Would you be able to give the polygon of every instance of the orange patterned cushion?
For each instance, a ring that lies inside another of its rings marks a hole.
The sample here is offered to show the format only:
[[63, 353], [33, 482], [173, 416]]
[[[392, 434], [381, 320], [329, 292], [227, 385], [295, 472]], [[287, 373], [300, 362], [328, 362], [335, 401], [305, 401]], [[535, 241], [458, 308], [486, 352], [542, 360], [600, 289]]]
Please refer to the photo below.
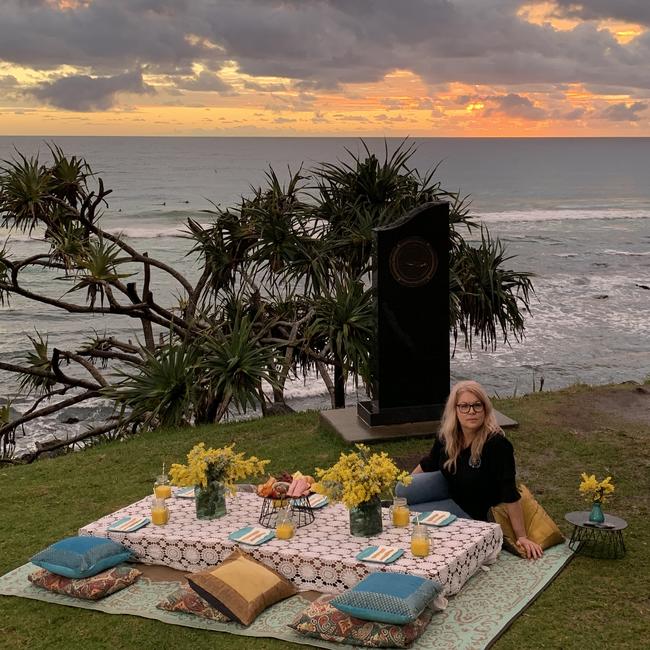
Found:
[[122, 566], [110, 569], [88, 578], [76, 579], [66, 577], [52, 573], [45, 568], [28, 575], [28, 580], [37, 586], [53, 592], [81, 599], [96, 601], [131, 585], [139, 578], [141, 572], [134, 568]]
[[168, 611], [177, 612], [181, 612], [194, 615], [219, 622], [229, 622], [230, 620], [227, 616], [212, 606], [192, 589], [187, 584], [178, 588], [162, 601], [156, 605], [157, 608]]
[[431, 620], [433, 613], [432, 609], [428, 607], [411, 623], [400, 625], [362, 620], [351, 616], [330, 605], [333, 594], [321, 597], [306, 608], [289, 626], [304, 636], [322, 640], [366, 647], [385, 648], [395, 647], [406, 648], [422, 635]]

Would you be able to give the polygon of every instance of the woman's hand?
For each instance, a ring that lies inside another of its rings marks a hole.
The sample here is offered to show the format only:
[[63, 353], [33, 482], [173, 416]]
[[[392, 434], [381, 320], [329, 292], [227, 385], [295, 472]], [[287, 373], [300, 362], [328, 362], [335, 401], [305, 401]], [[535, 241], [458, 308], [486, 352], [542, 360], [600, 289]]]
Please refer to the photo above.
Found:
[[537, 559], [541, 558], [543, 554], [543, 550], [541, 546], [524, 536], [520, 536], [516, 541], [517, 545], [525, 551], [527, 559]]

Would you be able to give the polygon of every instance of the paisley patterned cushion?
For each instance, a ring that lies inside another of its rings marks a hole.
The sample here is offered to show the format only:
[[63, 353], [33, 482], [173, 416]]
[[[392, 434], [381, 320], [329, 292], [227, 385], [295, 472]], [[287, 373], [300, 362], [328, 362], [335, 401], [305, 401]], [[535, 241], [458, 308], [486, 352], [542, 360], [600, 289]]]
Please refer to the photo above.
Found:
[[230, 619], [224, 614], [215, 608], [211, 606], [192, 589], [187, 584], [178, 588], [162, 601], [156, 605], [157, 608], [168, 611], [177, 612], [181, 612], [220, 622], [228, 622]]
[[130, 567], [116, 567], [88, 578], [74, 579], [55, 574], [45, 569], [34, 572], [28, 576], [30, 582], [49, 591], [81, 599], [96, 601], [131, 585], [139, 578], [142, 572]]
[[339, 610], [331, 605], [330, 601], [334, 596], [328, 595], [320, 598], [314, 602], [295, 619], [289, 627], [306, 636], [323, 640], [367, 647], [384, 648], [392, 647], [403, 648], [407, 647], [415, 641], [423, 633], [430, 621], [433, 613], [431, 609], [427, 608], [416, 618], [414, 622], [403, 625], [398, 625], [368, 621], [355, 618]]

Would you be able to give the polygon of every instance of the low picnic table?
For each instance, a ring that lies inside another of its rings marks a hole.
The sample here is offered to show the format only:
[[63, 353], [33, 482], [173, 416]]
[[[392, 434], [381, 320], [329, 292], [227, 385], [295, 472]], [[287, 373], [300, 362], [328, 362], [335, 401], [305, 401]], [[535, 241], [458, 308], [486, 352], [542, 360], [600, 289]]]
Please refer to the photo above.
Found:
[[[502, 530], [497, 524], [460, 518], [442, 528], [430, 527], [432, 551], [427, 558], [415, 558], [410, 551], [410, 528], [394, 528], [388, 522], [388, 513], [384, 511], [384, 532], [371, 538], [350, 536], [348, 510], [339, 503], [315, 510], [315, 521], [297, 529], [294, 537], [287, 541], [274, 539], [260, 546], [240, 545], [228, 538], [229, 534], [245, 526], [257, 525], [263, 500], [254, 494], [239, 493], [233, 497], [227, 497], [227, 516], [209, 521], [196, 519], [194, 500], [174, 497], [167, 500], [171, 520], [164, 526], [149, 525], [131, 533], [110, 532], [106, 529], [115, 521], [125, 516], [148, 516], [152, 497], [147, 497], [81, 528], [78, 534], [108, 537], [132, 550], [139, 561], [146, 564], [162, 565], [188, 572], [198, 571], [217, 564], [226, 559], [236, 546], [240, 546], [258, 560], [272, 567], [303, 590], [337, 593], [353, 586], [365, 576], [376, 571], [407, 573], [437, 580], [443, 585], [445, 596], [455, 595], [481, 566], [493, 563], [502, 548]], [[399, 546], [406, 551], [397, 561], [387, 565], [358, 561], [355, 556], [369, 545]]]

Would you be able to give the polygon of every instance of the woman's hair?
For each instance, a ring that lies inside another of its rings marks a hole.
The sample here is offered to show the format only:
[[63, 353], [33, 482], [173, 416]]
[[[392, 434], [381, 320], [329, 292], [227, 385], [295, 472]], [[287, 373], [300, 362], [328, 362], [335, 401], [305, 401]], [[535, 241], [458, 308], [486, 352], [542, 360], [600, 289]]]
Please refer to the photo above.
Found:
[[483, 403], [485, 416], [482, 427], [478, 431], [471, 444], [471, 461], [473, 465], [479, 462], [484, 444], [492, 436], [496, 434], [504, 434], [497, 423], [494, 409], [490, 399], [483, 387], [478, 382], [469, 380], [457, 383], [452, 388], [444, 409], [439, 431], [439, 438], [444, 445], [448, 460], [444, 463], [444, 467], [453, 473], [455, 472], [457, 459], [463, 448], [463, 435], [456, 411], [458, 395], [463, 392], [470, 392]]

